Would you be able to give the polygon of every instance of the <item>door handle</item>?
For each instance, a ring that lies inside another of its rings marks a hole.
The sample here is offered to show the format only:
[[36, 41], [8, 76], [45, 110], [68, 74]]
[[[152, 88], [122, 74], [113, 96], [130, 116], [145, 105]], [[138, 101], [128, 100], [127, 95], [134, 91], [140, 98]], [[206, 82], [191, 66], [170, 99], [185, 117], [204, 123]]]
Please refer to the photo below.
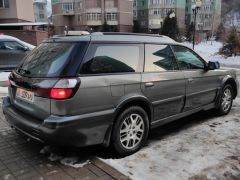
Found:
[[192, 78], [189, 78], [188, 81], [188, 83], [194, 83], [196, 81]]
[[147, 82], [146, 84], [145, 82], [145, 87], [153, 87], [154, 85], [155, 84], [151, 82]]

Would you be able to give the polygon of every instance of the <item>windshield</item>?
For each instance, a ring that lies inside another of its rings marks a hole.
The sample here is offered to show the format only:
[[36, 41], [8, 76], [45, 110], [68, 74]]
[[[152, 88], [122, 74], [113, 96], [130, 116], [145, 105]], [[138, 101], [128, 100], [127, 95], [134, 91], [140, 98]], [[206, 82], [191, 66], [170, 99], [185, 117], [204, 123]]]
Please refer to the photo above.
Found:
[[36, 48], [23, 59], [23, 63], [18, 67], [17, 72], [20, 74], [24, 76], [33, 77], [49, 77], [70, 76], [74, 76], [80, 62], [82, 54], [84, 49], [84, 45], [80, 43], [58, 42], [49, 42], [47, 43], [43, 43]]

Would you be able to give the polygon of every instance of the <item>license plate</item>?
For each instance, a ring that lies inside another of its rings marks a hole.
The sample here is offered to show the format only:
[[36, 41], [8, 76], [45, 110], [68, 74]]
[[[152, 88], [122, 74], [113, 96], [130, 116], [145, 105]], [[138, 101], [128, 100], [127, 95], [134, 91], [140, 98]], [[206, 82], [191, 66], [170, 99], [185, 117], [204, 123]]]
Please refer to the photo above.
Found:
[[16, 97], [20, 99], [25, 100], [25, 101], [33, 103], [34, 101], [34, 93], [30, 91], [24, 90], [26, 89], [17, 88]]

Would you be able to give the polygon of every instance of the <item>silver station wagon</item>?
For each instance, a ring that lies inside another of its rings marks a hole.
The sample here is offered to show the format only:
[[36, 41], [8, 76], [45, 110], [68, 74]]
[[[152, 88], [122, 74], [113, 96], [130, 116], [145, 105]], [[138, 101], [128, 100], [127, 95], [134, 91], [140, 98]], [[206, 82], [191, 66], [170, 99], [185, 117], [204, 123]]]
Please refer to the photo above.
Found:
[[118, 33], [93, 33], [89, 35], [75, 36], [56, 36], [45, 41], [27, 55], [17, 69], [13, 71], [9, 77], [9, 96], [3, 99], [3, 112], [8, 122], [18, 130], [30, 137], [40, 141], [54, 144], [78, 146], [79, 147], [98, 144], [113, 147], [119, 155], [123, 156], [131, 154], [139, 150], [147, 140], [150, 129], [202, 110], [214, 109], [220, 115], [227, 115], [231, 109], [233, 100], [237, 97], [238, 85], [235, 71], [219, 69], [219, 62], [207, 62], [191, 49], [167, 37], [144, 34]]

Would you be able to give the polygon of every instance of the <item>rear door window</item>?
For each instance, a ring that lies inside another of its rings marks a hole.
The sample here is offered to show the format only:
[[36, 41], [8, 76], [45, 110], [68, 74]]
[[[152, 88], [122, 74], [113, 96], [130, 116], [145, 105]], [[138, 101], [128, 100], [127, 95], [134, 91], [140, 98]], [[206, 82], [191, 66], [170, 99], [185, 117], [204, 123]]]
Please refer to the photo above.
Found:
[[112, 44], [106, 44], [102, 45], [92, 45], [92, 50], [90, 51], [90, 55], [86, 60], [82, 66], [80, 74], [96, 74], [111, 73], [132, 72], [137, 72], [139, 68], [140, 64], [140, 46], [137, 44], [118, 44], [120, 45]]
[[17, 70], [17, 72], [25, 76], [34, 77], [45, 77], [74, 76], [76, 73], [82, 58], [84, 52], [86, 47], [86, 42], [80, 43], [60, 42], [54, 43], [48, 42], [50, 43], [43, 43], [32, 51], [30, 54], [25, 57], [22, 63]]
[[178, 70], [178, 66], [173, 53], [170, 46], [168, 45], [162, 45], [146, 44], [145, 47], [145, 66], [144, 71], [147, 72], [157, 72]]

